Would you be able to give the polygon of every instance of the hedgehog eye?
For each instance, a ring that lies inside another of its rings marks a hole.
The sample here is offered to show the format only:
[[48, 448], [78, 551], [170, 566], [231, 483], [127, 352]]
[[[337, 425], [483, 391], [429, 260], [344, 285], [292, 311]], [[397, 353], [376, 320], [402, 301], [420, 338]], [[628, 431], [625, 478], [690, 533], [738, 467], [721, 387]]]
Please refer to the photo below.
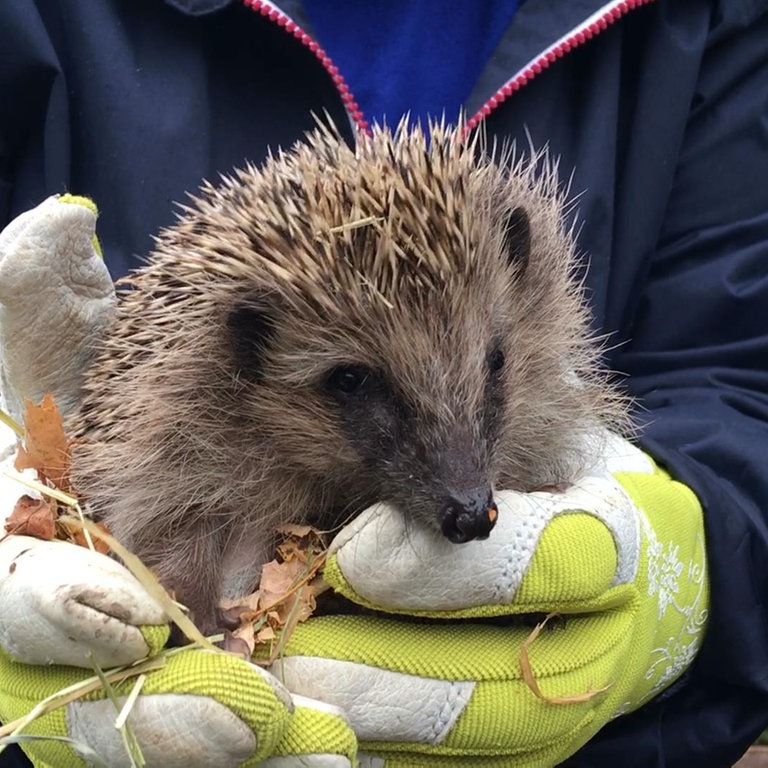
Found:
[[496, 347], [489, 354], [487, 362], [489, 372], [493, 375], [499, 373], [504, 366], [505, 362], [505, 355], [500, 347]]
[[326, 381], [326, 385], [331, 392], [347, 395], [353, 394], [363, 389], [371, 376], [372, 372], [364, 366], [354, 365], [344, 365], [334, 368], [329, 374]]

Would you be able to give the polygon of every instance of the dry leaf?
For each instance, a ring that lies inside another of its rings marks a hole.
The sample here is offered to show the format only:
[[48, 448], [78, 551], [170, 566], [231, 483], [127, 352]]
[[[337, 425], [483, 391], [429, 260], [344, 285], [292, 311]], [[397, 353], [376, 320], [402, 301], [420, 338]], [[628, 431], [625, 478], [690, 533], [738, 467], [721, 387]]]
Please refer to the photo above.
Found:
[[253, 651], [253, 647], [245, 640], [228, 631], [225, 631], [223, 640], [221, 644], [222, 649], [230, 653], [240, 656], [245, 659], [249, 659]]
[[[25, 430], [23, 444], [19, 446], [14, 464], [15, 470], [33, 469], [37, 471], [42, 485], [51, 490], [73, 495], [73, 490], [69, 481], [70, 459], [70, 442], [64, 433], [62, 416], [49, 392], [38, 406], [27, 399], [23, 419]], [[46, 501], [41, 503], [26, 496], [25, 508], [15, 510], [20, 516], [17, 521], [11, 516], [8, 523], [14, 526], [9, 532], [31, 535], [47, 539], [57, 538], [107, 554], [110, 550], [109, 545], [100, 538], [93, 538], [89, 541], [81, 526], [73, 527], [58, 519], [64, 509], [52, 498], [46, 495]], [[97, 524], [97, 530], [109, 534], [108, 528], [102, 524]], [[35, 516], [27, 523], [23, 522], [22, 515], [31, 515], [33, 511]], [[30, 502], [35, 502], [35, 510], [30, 509]]]
[[234, 637], [238, 638], [242, 642], [246, 644], [249, 650], [248, 659], [253, 655], [256, 645], [255, 632], [252, 624], [244, 624], [237, 629], [230, 633]]
[[250, 611], [254, 612], [258, 610], [259, 592], [257, 589], [255, 592], [243, 597], [232, 599], [225, 598], [220, 601], [219, 606], [226, 613], [228, 617], [236, 617], [245, 612]]
[[318, 531], [310, 525], [286, 524], [278, 527], [276, 530], [277, 533], [287, 538], [301, 539], [305, 539], [314, 534], [318, 534]]
[[55, 537], [57, 512], [56, 502], [50, 499], [38, 499], [24, 494], [16, 503], [13, 511], [6, 521], [5, 529], [8, 534], [25, 535], [45, 540], [51, 540]]
[[600, 688], [594, 689], [581, 693], [566, 696], [554, 697], [546, 696], [541, 690], [536, 679], [529, 659], [528, 650], [533, 643], [538, 637], [547, 622], [558, 614], [548, 614], [544, 620], [535, 626], [530, 634], [521, 645], [519, 659], [523, 680], [528, 687], [536, 697], [550, 704], [563, 705], [585, 702], [606, 691], [611, 687], [610, 683]]
[[305, 564], [318, 553], [326, 549], [321, 533], [311, 526], [290, 524], [278, 528], [277, 532], [284, 538], [276, 545], [276, 555], [279, 561], [290, 561], [294, 559], [298, 559]]
[[266, 616], [266, 620], [270, 622], [274, 625], [279, 625], [281, 621], [281, 617], [277, 611], [272, 610], [272, 611], [267, 612]]
[[[76, 545], [88, 548], [92, 548], [97, 552], [104, 554], [108, 554], [112, 551], [110, 547], [104, 539], [96, 538], [91, 538], [90, 544], [82, 531], [76, 532], [71, 540]], [[104, 533], [111, 535], [109, 528], [102, 523], [95, 523], [96, 527]]]
[[305, 564], [296, 558], [281, 563], [274, 560], [266, 564], [262, 569], [259, 591], [260, 595], [259, 603], [262, 608], [278, 604], [286, 597], [305, 571]]
[[31, 400], [26, 400], [23, 418], [25, 433], [23, 445], [19, 447], [14, 466], [17, 471], [29, 468], [35, 469], [53, 483], [56, 488], [66, 492], [71, 491], [68, 477], [70, 465], [69, 442], [64, 433], [62, 417], [49, 392], [44, 397], [40, 405], [35, 405]]
[[253, 652], [258, 646], [260, 663], [270, 663], [284, 645], [296, 625], [310, 617], [316, 608], [316, 596], [328, 587], [317, 574], [325, 561], [324, 543], [321, 534], [311, 526], [285, 525], [278, 530], [284, 539], [276, 546], [277, 558], [263, 566], [259, 588], [253, 593], [244, 597], [225, 601], [220, 604], [229, 617], [239, 620], [240, 625], [232, 632], [232, 636], [248, 644]]
[[265, 624], [255, 635], [256, 642], [265, 643], [273, 641], [277, 638], [277, 634], [274, 628], [270, 624]]

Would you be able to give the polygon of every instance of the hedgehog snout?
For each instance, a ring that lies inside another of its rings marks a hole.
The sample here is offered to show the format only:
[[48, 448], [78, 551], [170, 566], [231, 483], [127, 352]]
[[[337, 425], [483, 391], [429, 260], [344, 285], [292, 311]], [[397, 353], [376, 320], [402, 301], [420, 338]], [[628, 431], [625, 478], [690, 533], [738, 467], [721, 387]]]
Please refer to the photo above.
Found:
[[498, 510], [493, 498], [492, 491], [484, 486], [464, 492], [451, 494], [445, 501], [439, 513], [441, 529], [444, 536], [454, 543], [464, 543], [474, 539], [487, 539], [495, 524], [498, 514]]

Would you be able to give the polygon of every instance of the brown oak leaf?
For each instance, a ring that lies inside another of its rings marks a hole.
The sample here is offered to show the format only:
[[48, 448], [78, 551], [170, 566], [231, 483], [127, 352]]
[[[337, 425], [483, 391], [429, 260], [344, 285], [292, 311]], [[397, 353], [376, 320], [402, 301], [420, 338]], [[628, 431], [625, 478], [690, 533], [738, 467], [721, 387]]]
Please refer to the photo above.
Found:
[[[316, 608], [316, 596], [328, 587], [317, 574], [323, 565], [325, 548], [321, 533], [310, 526], [287, 525], [277, 530], [282, 539], [276, 548], [276, 558], [263, 566], [259, 588], [250, 595], [222, 602], [221, 606], [229, 617], [240, 623], [231, 636], [247, 644], [258, 663], [268, 664], [282, 648], [297, 624], [309, 618]], [[236, 644], [233, 639], [230, 643], [234, 651]]]
[[55, 487], [69, 493], [71, 489], [68, 475], [70, 467], [69, 442], [65, 435], [61, 415], [49, 392], [38, 406], [26, 399], [23, 417], [25, 432], [23, 446], [19, 447], [14, 466], [17, 471], [29, 468], [35, 469], [53, 483]]
[[5, 529], [8, 534], [25, 535], [45, 540], [51, 540], [55, 537], [57, 513], [56, 504], [53, 500], [39, 499], [24, 494], [17, 502], [11, 514], [6, 521]]

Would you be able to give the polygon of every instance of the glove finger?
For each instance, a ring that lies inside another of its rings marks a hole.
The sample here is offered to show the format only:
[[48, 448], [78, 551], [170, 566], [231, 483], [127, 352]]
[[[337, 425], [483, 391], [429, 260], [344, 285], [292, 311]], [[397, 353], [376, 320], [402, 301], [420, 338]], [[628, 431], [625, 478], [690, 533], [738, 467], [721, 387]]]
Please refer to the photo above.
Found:
[[[255, 766], [272, 753], [288, 727], [293, 707], [289, 694], [275, 678], [253, 664], [228, 654], [189, 649], [165, 656], [165, 667], [148, 673], [139, 697], [132, 705], [128, 720], [148, 765], [166, 768], [190, 768], [215, 766]], [[118, 710], [101, 689], [31, 722], [24, 732], [43, 735], [67, 736], [90, 747], [109, 765], [118, 768], [131, 765], [121, 734], [113, 727]], [[21, 717], [46, 696], [86, 678], [86, 672], [68, 667], [42, 667], [19, 664], [0, 654], [0, 670], [3, 682], [0, 700], [0, 715], [7, 721]], [[62, 768], [85, 765], [66, 744], [36, 740], [23, 746], [37, 764]], [[135, 678], [114, 686], [120, 708], [135, 682]]]
[[[424, 528], [410, 524], [395, 510], [382, 504], [368, 509], [335, 538], [324, 576], [335, 590], [364, 605], [396, 612], [454, 617], [485, 616], [536, 611], [601, 609], [612, 598], [605, 593], [613, 587], [631, 581], [636, 572], [639, 547], [639, 528], [636, 511], [630, 499], [612, 478], [589, 477], [565, 493], [532, 493], [499, 492], [496, 497], [499, 514], [497, 523], [488, 539], [467, 542], [458, 546]], [[531, 568], [546, 569], [546, 582], [523, 595], [523, 585]], [[556, 557], [546, 558], [548, 550], [555, 550]]]
[[169, 631], [166, 617], [161, 607], [149, 597], [136, 579], [120, 564], [104, 555], [63, 542], [41, 540], [20, 536], [8, 536], [0, 544], [0, 644], [14, 659], [31, 664], [63, 664], [88, 668], [92, 666], [88, 653], [104, 668], [127, 664], [157, 652], [167, 641]]
[[[613, 689], [584, 701], [558, 706], [537, 697], [526, 682], [518, 657], [530, 628], [496, 627], [465, 623], [450, 625], [417, 624], [359, 617], [323, 617], [299, 626], [272, 670], [293, 693], [320, 698], [343, 710], [367, 751], [409, 750], [441, 754], [489, 756], [516, 745], [530, 752], [557, 747], [583, 733], [595, 703], [611, 696], [615, 707], [626, 691]], [[628, 654], [634, 610], [570, 619], [565, 629], [543, 632], [527, 652], [534, 678], [547, 698], [578, 696], [613, 683]]]

